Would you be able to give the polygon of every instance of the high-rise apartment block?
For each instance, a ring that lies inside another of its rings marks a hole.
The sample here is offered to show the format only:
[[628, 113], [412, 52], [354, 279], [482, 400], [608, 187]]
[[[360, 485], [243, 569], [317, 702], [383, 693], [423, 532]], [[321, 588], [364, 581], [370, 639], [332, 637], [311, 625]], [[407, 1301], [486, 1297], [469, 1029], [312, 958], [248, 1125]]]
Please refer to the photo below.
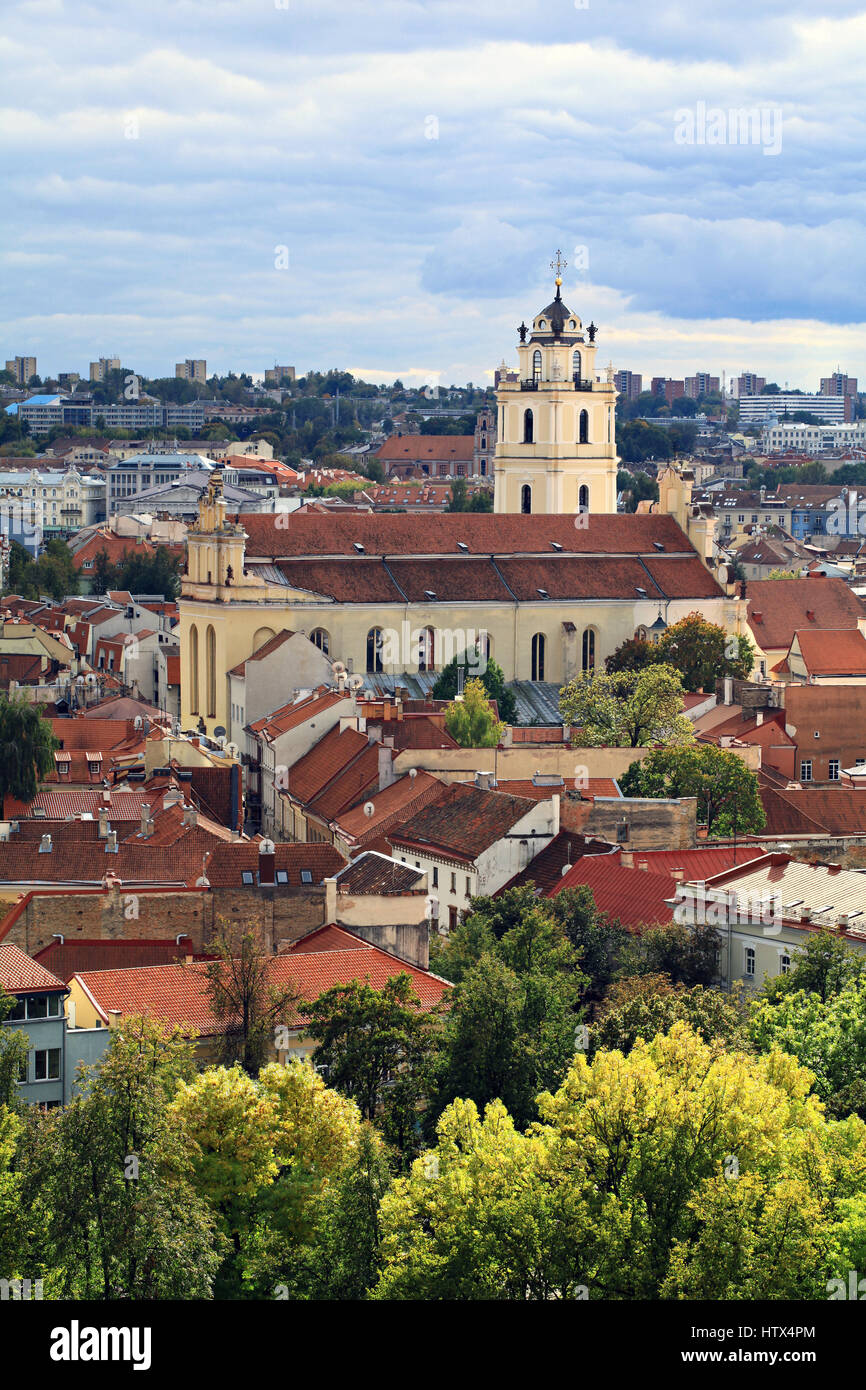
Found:
[[618, 393], [627, 400], [636, 400], [643, 390], [642, 375], [626, 370], [621, 370], [614, 373], [614, 384]]
[[686, 395], [684, 381], [653, 377], [651, 385], [652, 394], [664, 397], [667, 404], [672, 405], [674, 401]]
[[117, 357], [108, 358], [102, 357], [95, 361], [91, 361], [89, 365], [89, 380], [92, 382], [101, 382], [105, 380], [106, 376], [109, 371], [119, 371], [121, 368], [121, 359]]
[[720, 379], [705, 372], [697, 372], [694, 376], [685, 378], [685, 395], [690, 398], [695, 399], [720, 392]]
[[735, 394], [739, 397], [753, 396], [760, 395], [766, 384], [766, 379], [762, 378], [751, 372], [744, 372], [734, 380]]
[[175, 365], [175, 377], [205, 383], [207, 379], [206, 359], [187, 359], [183, 362]]
[[826, 378], [821, 378], [820, 393], [827, 396], [856, 396], [858, 391], [857, 378], [850, 377], [846, 374], [838, 370]]
[[296, 379], [296, 372], [294, 366], [287, 366], [276, 365], [272, 368], [266, 369], [264, 375], [264, 379], [265, 385], [269, 385], [278, 386], [285, 381], [294, 382]]
[[14, 376], [16, 384], [20, 386], [27, 385], [32, 376], [37, 375], [37, 360], [35, 356], [16, 356], [15, 358], [6, 360], [4, 368]]

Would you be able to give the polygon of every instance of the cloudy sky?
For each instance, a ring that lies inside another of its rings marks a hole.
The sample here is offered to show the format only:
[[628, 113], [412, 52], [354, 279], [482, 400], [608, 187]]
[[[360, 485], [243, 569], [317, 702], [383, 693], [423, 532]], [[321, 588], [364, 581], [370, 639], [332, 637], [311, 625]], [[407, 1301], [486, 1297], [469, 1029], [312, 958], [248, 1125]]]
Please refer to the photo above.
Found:
[[[85, 369], [92, 357], [114, 355], [146, 374], [170, 374], [177, 358], [206, 356], [209, 370], [261, 370], [275, 362], [416, 382], [487, 382], [500, 359], [515, 360], [516, 326], [551, 298], [550, 257], [559, 246], [569, 262], [563, 292], [572, 309], [599, 324], [600, 359], [649, 374], [750, 369], [809, 390], [836, 364], [866, 380], [866, 276], [864, 272], [866, 12], [862, 0], [710, 0], [709, 7], [680, 0], [259, 0], [7, 0], [0, 37], [2, 161], [2, 354], [36, 354], [41, 373]], [[763, 120], [745, 129], [727, 113], [754, 108]]]

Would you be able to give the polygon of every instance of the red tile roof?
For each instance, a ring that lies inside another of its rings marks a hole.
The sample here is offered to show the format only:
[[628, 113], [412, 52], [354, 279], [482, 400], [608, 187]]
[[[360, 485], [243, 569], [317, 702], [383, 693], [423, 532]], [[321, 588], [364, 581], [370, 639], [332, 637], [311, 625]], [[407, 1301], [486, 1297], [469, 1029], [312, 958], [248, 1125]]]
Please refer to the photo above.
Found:
[[[305, 886], [301, 876], [304, 871], [310, 872], [312, 885], [320, 885], [325, 878], [333, 876], [346, 866], [346, 858], [332, 845], [321, 843], [292, 844], [276, 843], [274, 847], [274, 871], [286, 871], [288, 884], [277, 884], [276, 888]], [[207, 862], [206, 876], [213, 887], [242, 886], [242, 871], [253, 872], [255, 883], [259, 882], [260, 842], [235, 842], [214, 847]]]
[[55, 941], [36, 953], [35, 959], [67, 983], [75, 973], [168, 964], [185, 958], [187, 954], [184, 943], [179, 944], [172, 937], [164, 940], [126, 939], [68, 939], [63, 942]]
[[[810, 674], [825, 676], [866, 676], [866, 639], [858, 629], [832, 630], [826, 628], [819, 631], [809, 630], [797, 630], [791, 644], [792, 648], [797, 644], [807, 670]], [[789, 649], [788, 662], [790, 667], [791, 653]]]
[[561, 830], [548, 845], [539, 852], [521, 872], [513, 877], [495, 896], [510, 889], [529, 883], [535, 885], [544, 896], [550, 896], [563, 877], [563, 870], [575, 863], [585, 854], [609, 854], [611, 846], [603, 841], [592, 839], [568, 830]]
[[[321, 688], [302, 700], [294, 700], [273, 712], [251, 723], [249, 727], [253, 733], [259, 734], [270, 742], [293, 728], [297, 728], [347, 697], [343, 694]], [[236, 668], [231, 674], [240, 674], [240, 668]]]
[[866, 604], [856, 596], [843, 580], [823, 577], [812, 578], [750, 581], [747, 586], [748, 620], [755, 639], [763, 650], [782, 648], [788, 650], [795, 632], [800, 630], [857, 628], [858, 619], [866, 618]]
[[665, 900], [674, 896], [675, 882], [670, 875], [625, 868], [614, 861], [613, 856], [597, 855], [582, 857], [550, 892], [549, 896], [555, 896], [566, 888], [575, 888], [585, 884], [591, 889], [597, 908], [629, 928], [672, 920], [673, 911]]
[[419, 769], [414, 779], [407, 773], [382, 790], [373, 790], [366, 799], [373, 805], [373, 812], [368, 817], [362, 805], [357, 805], [337, 816], [340, 833], [358, 845], [364, 845], [396, 828], [402, 828], [419, 809], [444, 795], [445, 784], [429, 773]]
[[288, 791], [290, 796], [302, 803], [310, 802], [323, 791], [330, 782], [369, 747], [367, 736], [352, 728], [340, 729], [338, 725], [333, 728], [306, 754], [291, 766], [288, 773]]
[[459, 555], [458, 541], [465, 544], [472, 555], [552, 554], [551, 542], [558, 542], [566, 553], [606, 556], [643, 554], [653, 559], [657, 540], [669, 554], [695, 555], [694, 549], [672, 517], [658, 515], [592, 514], [588, 527], [576, 528], [571, 517], [554, 515], [475, 514], [471, 513], [426, 515], [361, 513], [318, 513], [302, 508], [281, 518], [283, 525], [276, 526], [274, 514], [248, 514], [242, 518], [247, 537], [246, 559], [312, 556], [356, 555], [355, 543], [362, 543], [368, 555], [388, 556]]
[[14, 944], [0, 945], [0, 987], [7, 994], [27, 993], [32, 991], [51, 992], [65, 990], [64, 981], [22, 951]]
[[[379, 989], [399, 973], [407, 973], [425, 1010], [437, 1005], [451, 986], [436, 976], [405, 963], [334, 926], [320, 929], [321, 943], [305, 937], [303, 948], [271, 959], [268, 963], [268, 983], [276, 988], [296, 987], [302, 1000], [311, 1001], [332, 986], [360, 979]], [[179, 1024], [188, 1023], [205, 1036], [220, 1031], [220, 1025], [213, 1016], [207, 992], [206, 966], [201, 962], [186, 966], [171, 965], [78, 973], [77, 978], [107, 1023], [110, 1011], [117, 1010], [122, 1015], [145, 1013]], [[300, 1017], [296, 1015], [291, 1021], [303, 1027]]]
[[388, 839], [393, 847], [409, 847], [471, 862], [486, 849], [511, 831], [512, 827], [532, 810], [536, 803], [528, 798], [511, 796], [502, 792], [485, 790], [466, 783], [450, 783], [438, 799], [421, 808], [397, 830], [389, 832]]
[[866, 795], [863, 788], [807, 789], [774, 789], [761, 787], [761, 798], [767, 818], [765, 835], [853, 836], [866, 834]]
[[373, 456], [386, 463], [413, 461], [462, 462], [472, 462], [474, 455], [474, 435], [392, 435]]

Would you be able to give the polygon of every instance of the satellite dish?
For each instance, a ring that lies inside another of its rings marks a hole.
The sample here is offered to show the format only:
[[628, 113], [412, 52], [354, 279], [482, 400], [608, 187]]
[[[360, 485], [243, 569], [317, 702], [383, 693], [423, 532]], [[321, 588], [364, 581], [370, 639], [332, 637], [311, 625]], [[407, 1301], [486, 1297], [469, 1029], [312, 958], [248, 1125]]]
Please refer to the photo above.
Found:
[[217, 726], [214, 730], [214, 738], [216, 739], [225, 738], [227, 731], [223, 726]]
[[727, 564], [722, 564], [718, 567], [717, 574], [718, 583], [722, 586], [726, 586], [729, 581], [729, 572]]
[[332, 671], [336, 676], [347, 675], [347, 669], [342, 661], [334, 661], [332, 664]]
[[263, 839], [259, 846], [259, 853], [270, 855], [275, 853], [275, 846], [273, 841], [269, 839]]
[[225, 750], [232, 758], [237, 758], [239, 751], [237, 744], [231, 742], [225, 745]]
[[414, 780], [417, 776], [417, 768], [410, 768], [408, 774], [410, 779]]
[[363, 807], [365, 816], [369, 818], [373, 816], [375, 809], [374, 803], [371, 801], [367, 801]]
[[139, 731], [142, 728], [143, 722], [142, 716], [139, 715], [134, 718], [134, 728]]

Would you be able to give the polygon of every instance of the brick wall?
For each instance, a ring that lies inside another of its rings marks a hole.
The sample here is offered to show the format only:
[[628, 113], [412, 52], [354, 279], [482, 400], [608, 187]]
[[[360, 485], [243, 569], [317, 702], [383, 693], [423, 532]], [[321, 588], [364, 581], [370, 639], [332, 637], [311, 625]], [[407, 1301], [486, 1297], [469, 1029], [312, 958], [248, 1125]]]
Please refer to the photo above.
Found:
[[[625, 799], [597, 800], [592, 803], [590, 812], [581, 825], [572, 825], [562, 815], [562, 824], [570, 829], [579, 829], [581, 833], [620, 844], [624, 849], [647, 850], [681, 850], [696, 847], [696, 798], [684, 798], [677, 801], [648, 799], [644, 800]], [[618, 838], [617, 829], [624, 819], [628, 824], [628, 839], [623, 841]]]
[[122, 888], [50, 894], [35, 893], [16, 920], [3, 942], [15, 944], [31, 955], [51, 943], [55, 934], [62, 934], [67, 940], [84, 939], [165, 939], [183, 932], [190, 936], [193, 953], [201, 953], [210, 918], [208, 895], [199, 892], [131, 893]]

